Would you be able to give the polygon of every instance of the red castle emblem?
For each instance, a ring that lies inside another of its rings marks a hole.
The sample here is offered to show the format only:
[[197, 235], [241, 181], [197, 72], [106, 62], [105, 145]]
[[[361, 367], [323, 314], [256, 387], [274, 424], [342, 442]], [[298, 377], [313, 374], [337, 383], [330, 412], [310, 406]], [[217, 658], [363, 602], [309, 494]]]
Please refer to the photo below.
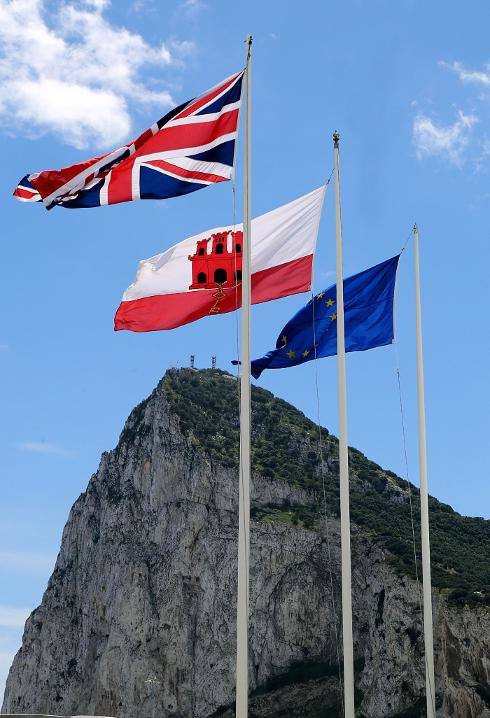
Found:
[[[222, 289], [236, 286], [242, 279], [242, 259], [243, 231], [231, 232], [226, 231], [213, 234], [211, 238], [198, 240], [195, 255], [188, 255], [188, 259], [192, 262], [192, 283], [188, 289]], [[208, 244], [211, 240], [211, 252], [208, 251]]]

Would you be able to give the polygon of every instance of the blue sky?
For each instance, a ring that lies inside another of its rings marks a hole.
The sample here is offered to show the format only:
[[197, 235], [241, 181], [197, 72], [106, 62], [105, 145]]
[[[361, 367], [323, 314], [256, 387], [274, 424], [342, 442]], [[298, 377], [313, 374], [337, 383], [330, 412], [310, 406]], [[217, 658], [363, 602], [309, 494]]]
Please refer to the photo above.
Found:
[[[489, 430], [488, 323], [490, 100], [487, 2], [470, 2], [463, 13], [457, 4], [411, 0], [337, 3], [313, 0], [306, 4], [185, 0], [150, 1], [0, 0], [0, 203], [2, 220], [0, 361], [3, 403], [0, 419], [0, 672], [5, 674], [19, 644], [25, 615], [41, 600], [71, 504], [85, 488], [102, 451], [114, 447], [129, 410], [150, 392], [168, 366], [187, 366], [192, 352], [199, 367], [209, 366], [214, 353], [221, 368], [230, 369], [238, 316], [213, 317], [174, 331], [140, 335], [111, 331], [114, 312], [139, 260], [154, 255], [187, 236], [232, 220], [231, 183], [165, 202], [141, 202], [91, 210], [46, 212], [42, 206], [17, 204], [10, 196], [15, 184], [26, 172], [59, 167], [110, 149], [137, 134], [173, 106], [199, 93], [243, 66], [245, 33], [253, 33], [253, 214], [262, 213], [318, 186], [332, 172], [332, 130], [341, 132], [345, 272], [351, 274], [400, 251], [415, 220], [420, 225], [425, 350], [429, 480], [431, 493], [465, 514], [488, 516], [490, 493], [485, 456]], [[392, 346], [348, 357], [349, 442], [372, 458], [403, 475], [402, 448]], [[411, 478], [417, 484], [413, 258], [410, 244], [401, 261], [398, 289], [397, 328], [406, 414]], [[264, 373], [260, 383], [315, 417], [313, 363], [289, 370]], [[256, 356], [273, 347], [278, 330], [305, 300], [300, 296], [253, 308], [253, 349]], [[328, 193], [319, 237], [315, 284], [318, 290], [332, 283], [334, 266], [333, 192]], [[336, 360], [319, 362], [322, 423], [336, 432]], [[240, 156], [237, 169], [237, 195], [242, 193]]]

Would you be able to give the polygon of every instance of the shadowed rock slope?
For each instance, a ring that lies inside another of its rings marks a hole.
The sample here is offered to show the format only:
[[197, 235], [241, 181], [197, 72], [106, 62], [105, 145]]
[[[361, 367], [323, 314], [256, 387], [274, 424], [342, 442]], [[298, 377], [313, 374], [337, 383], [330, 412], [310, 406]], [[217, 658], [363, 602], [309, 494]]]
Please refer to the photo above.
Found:
[[[98, 470], [70, 512], [57, 562], [42, 602], [27, 621], [22, 644], [8, 677], [2, 712], [111, 715], [126, 718], [212, 718], [233, 716], [237, 531], [238, 388], [236, 379], [221, 371], [169, 370], [150, 397], [132, 411], [115, 450], [103, 454]], [[251, 718], [327, 718], [341, 715], [339, 683], [340, 567], [338, 508], [338, 441], [323, 428], [323, 468], [318, 457], [318, 428], [295, 408], [262, 389], [253, 388], [253, 525], [251, 539], [251, 631], [250, 644]], [[351, 477], [354, 619], [357, 705], [363, 718], [413, 718], [424, 715], [423, 640], [418, 588], [415, 580], [408, 487], [402, 480], [350, 449]], [[460, 516], [449, 507], [431, 499], [436, 649], [436, 690], [438, 715], [450, 718], [490, 718], [489, 522]], [[328, 522], [323, 515], [323, 482], [325, 487]], [[415, 515], [418, 511], [418, 493], [412, 486]]]

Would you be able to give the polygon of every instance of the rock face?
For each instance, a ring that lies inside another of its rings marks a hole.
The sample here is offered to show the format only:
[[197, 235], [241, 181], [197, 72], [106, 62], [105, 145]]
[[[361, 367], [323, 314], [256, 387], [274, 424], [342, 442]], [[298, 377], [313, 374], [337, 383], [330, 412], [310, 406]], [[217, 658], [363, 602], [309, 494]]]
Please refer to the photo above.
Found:
[[[70, 512], [56, 566], [41, 603], [26, 622], [23, 643], [10, 670], [2, 712], [7, 713], [96, 714], [132, 718], [207, 718], [233, 715], [235, 638], [237, 528], [237, 476], [235, 468], [210, 456], [172, 403], [180, 382], [197, 381], [226, 389], [234, 380], [224, 374], [171, 370], [148, 399], [131, 412], [116, 449], [103, 455], [97, 472]], [[253, 494], [254, 520], [251, 538], [251, 632], [250, 647], [251, 717], [341, 716], [339, 681], [340, 639], [340, 570], [339, 525], [334, 512], [305, 529], [306, 521], [287, 521], [298, 507], [307, 516], [322, 514], [318, 491], [255, 474]], [[417, 583], [394, 567], [387, 549], [365, 531], [353, 525], [353, 583], [357, 703], [364, 718], [424, 716], [425, 683], [422, 630]], [[434, 590], [438, 715], [450, 718], [490, 718], [490, 618], [486, 606], [452, 606], [440, 590]], [[336, 474], [333, 443], [325, 446], [325, 476], [331, 481]], [[401, 489], [394, 483], [383, 501], [400, 502]]]

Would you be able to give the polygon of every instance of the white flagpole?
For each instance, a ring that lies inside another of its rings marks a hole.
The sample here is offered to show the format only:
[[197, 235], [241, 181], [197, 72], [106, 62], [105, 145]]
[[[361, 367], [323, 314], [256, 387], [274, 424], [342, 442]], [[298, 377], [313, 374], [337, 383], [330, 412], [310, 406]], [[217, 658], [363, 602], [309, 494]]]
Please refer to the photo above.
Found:
[[344, 310], [343, 287], [342, 232], [340, 196], [339, 134], [336, 130], [333, 135], [334, 145], [334, 160], [336, 181], [335, 190], [336, 218], [336, 267], [337, 277], [336, 281], [337, 347], [339, 434], [340, 505], [341, 521], [341, 560], [342, 594], [343, 650], [344, 672], [344, 702], [345, 718], [355, 718], [354, 695], [354, 671], [352, 621], [351, 564], [348, 449], [347, 436], [347, 406], [346, 383]]
[[252, 38], [247, 34], [246, 46], [245, 96], [246, 100], [244, 160], [243, 246], [242, 251], [242, 336], [240, 384], [240, 461], [239, 484], [239, 516], [237, 626], [236, 702], [236, 718], [248, 718], [248, 631], [249, 609], [249, 566], [250, 544], [250, 438], [251, 416], [251, 387], [250, 376], [251, 362], [250, 339], [251, 293], [250, 275], [251, 237], [251, 183], [250, 160], [250, 94], [251, 50]]
[[427, 718], [436, 718], [435, 704], [433, 630], [430, 550], [429, 527], [427, 466], [426, 447], [426, 430], [424, 384], [422, 330], [419, 255], [419, 242], [418, 227], [414, 224], [414, 260], [416, 304], [417, 375], [418, 395], [419, 466], [420, 484], [421, 530], [423, 583], [424, 640], [425, 646]]

